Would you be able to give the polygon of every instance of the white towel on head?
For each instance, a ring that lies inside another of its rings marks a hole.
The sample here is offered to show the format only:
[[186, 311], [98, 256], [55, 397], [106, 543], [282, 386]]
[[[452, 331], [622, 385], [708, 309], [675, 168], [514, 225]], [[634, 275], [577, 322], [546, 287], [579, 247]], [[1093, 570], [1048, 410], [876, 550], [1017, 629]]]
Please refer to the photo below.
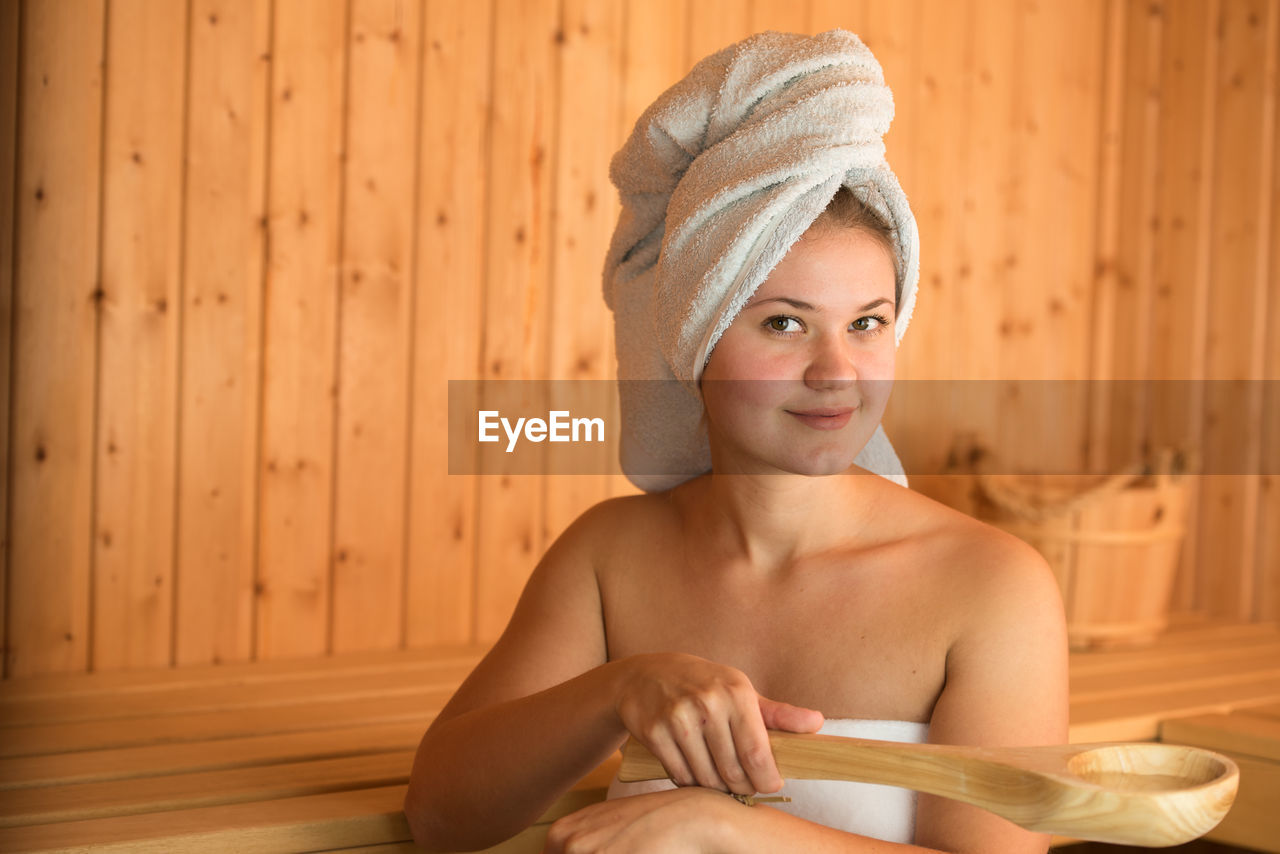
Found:
[[[615, 318], [622, 421], [622, 467], [632, 482], [649, 491], [669, 488], [711, 468], [697, 384], [715, 343], [763, 280], [826, 207], [841, 185], [848, 186], [894, 228], [899, 296], [894, 339], [900, 343], [914, 305], [918, 272], [918, 234], [907, 200], [886, 161], [882, 137], [893, 118], [893, 100], [876, 59], [854, 34], [836, 29], [813, 37], [766, 31], [705, 58], [643, 113], [625, 145], [613, 158], [609, 175], [620, 192], [622, 211], [606, 258], [603, 291]], [[854, 462], [905, 485], [902, 466], [880, 427]]]

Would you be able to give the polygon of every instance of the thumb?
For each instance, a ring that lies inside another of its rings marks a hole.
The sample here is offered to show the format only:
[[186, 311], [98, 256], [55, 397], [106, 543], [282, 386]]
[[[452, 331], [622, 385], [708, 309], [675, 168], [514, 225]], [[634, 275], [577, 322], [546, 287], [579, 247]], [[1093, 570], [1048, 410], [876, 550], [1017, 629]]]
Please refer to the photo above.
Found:
[[766, 729], [781, 730], [800, 733], [815, 733], [823, 725], [824, 717], [821, 712], [784, 703], [760, 696], [759, 705]]

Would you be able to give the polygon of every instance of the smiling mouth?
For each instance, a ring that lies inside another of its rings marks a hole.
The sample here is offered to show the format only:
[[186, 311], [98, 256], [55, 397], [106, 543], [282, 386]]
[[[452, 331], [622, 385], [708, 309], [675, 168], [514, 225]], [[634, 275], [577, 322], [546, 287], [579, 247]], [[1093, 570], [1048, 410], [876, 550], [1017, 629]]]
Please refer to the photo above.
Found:
[[805, 425], [813, 429], [824, 430], [839, 430], [848, 423], [856, 409], [855, 407], [824, 407], [805, 410], [784, 410], [789, 414]]

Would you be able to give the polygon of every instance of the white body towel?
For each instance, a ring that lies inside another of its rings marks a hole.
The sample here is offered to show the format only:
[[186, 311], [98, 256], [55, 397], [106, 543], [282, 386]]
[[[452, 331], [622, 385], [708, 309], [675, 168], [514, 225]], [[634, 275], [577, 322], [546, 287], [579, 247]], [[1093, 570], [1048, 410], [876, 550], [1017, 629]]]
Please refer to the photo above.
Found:
[[[910, 790], [881, 785], [840, 781], [808, 780], [788, 780], [777, 794], [793, 798], [789, 803], [770, 803], [771, 807], [826, 826], [882, 840], [903, 843], [912, 843], [915, 823], [916, 793]], [[820, 731], [824, 734], [909, 743], [924, 743], [927, 739], [929, 724], [903, 721], [852, 719], [828, 719]], [[615, 779], [609, 789], [608, 798], [623, 797], [674, 788], [669, 780], [622, 783]]]
[[[857, 37], [837, 29], [813, 37], [766, 31], [705, 58], [647, 109], [611, 163], [610, 175], [620, 194], [622, 210], [605, 262], [604, 293], [615, 319], [622, 416], [622, 467], [632, 481], [648, 491], [663, 490], [711, 469], [697, 384], [714, 344], [758, 286], [825, 208], [843, 183], [894, 228], [899, 299], [894, 337], [900, 342], [914, 306], [918, 273], [918, 233], [907, 200], [886, 161], [882, 138], [893, 117], [893, 100], [876, 59]], [[905, 485], [901, 464], [880, 428], [855, 462]]]

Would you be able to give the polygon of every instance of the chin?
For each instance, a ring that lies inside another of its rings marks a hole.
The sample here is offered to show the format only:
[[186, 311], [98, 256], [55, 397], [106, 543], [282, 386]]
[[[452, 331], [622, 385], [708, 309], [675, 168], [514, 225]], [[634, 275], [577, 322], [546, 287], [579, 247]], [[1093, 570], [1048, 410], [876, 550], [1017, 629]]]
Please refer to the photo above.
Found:
[[800, 460], [787, 460], [779, 468], [792, 473], [813, 477], [823, 477], [841, 474], [853, 466], [856, 454], [850, 455], [847, 451], [837, 454], [823, 454]]

